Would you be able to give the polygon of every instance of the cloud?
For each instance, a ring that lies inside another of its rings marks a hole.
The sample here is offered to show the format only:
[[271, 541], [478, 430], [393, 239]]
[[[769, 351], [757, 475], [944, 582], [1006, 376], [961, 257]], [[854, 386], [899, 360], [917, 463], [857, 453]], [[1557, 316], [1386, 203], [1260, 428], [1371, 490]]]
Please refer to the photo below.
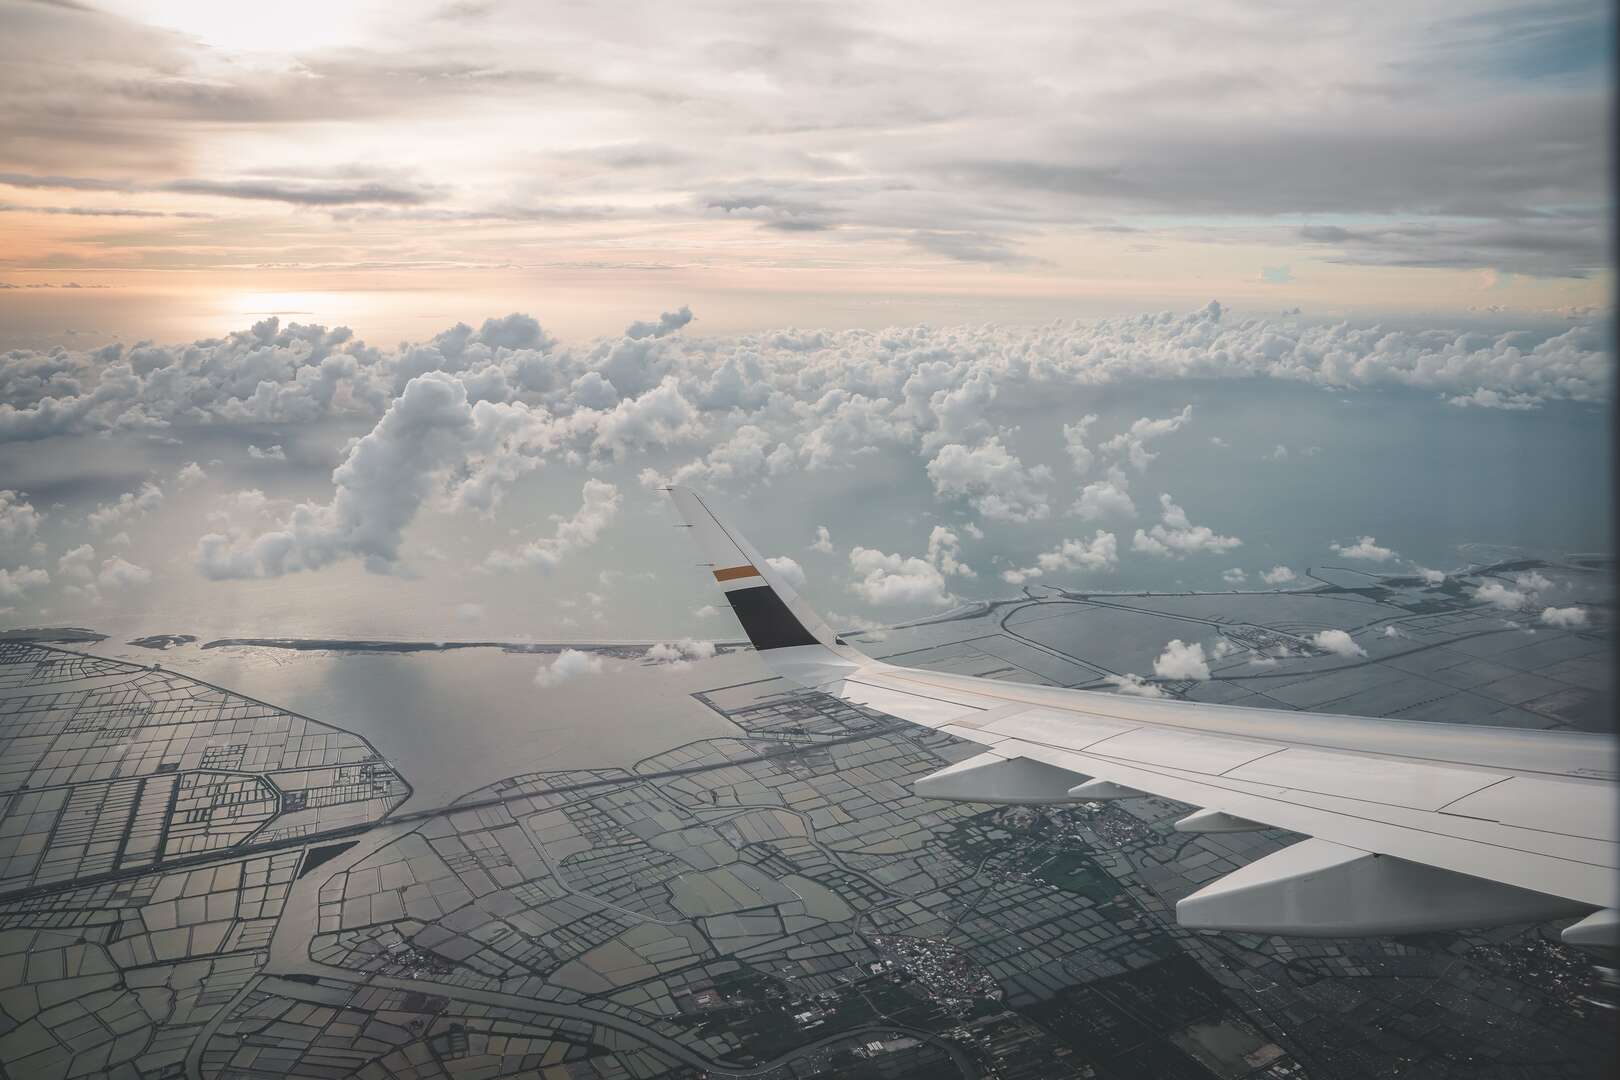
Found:
[[1330, 654], [1346, 657], [1360, 657], [1366, 655], [1366, 651], [1352, 639], [1348, 632], [1338, 629], [1327, 629], [1317, 633], [1309, 639], [1315, 647]]
[[714, 657], [717, 651], [713, 641], [685, 638], [674, 642], [659, 642], [650, 647], [644, 655], [645, 659], [654, 663], [666, 666], [684, 666], [689, 663]]
[[11, 490], [0, 490], [0, 564], [21, 558], [33, 543], [39, 526], [44, 517], [18, 492]]
[[1475, 407], [1513, 411], [1532, 411], [1542, 407], [1542, 398], [1532, 394], [1503, 393], [1495, 389], [1479, 388], [1469, 394], [1451, 396], [1446, 399], [1449, 405], [1461, 407]]
[[152, 574], [148, 569], [129, 562], [117, 555], [105, 560], [96, 578], [96, 584], [105, 588], [120, 588], [151, 583]]
[[[273, 577], [320, 568], [342, 560], [359, 559], [373, 573], [396, 573], [405, 529], [438, 489], [448, 483], [448, 500], [471, 510], [493, 507], [506, 481], [539, 461], [528, 454], [536, 445], [550, 445], [549, 419], [522, 406], [469, 401], [463, 383], [438, 371], [412, 379], [370, 432], [355, 442], [332, 475], [334, 493], [328, 504], [301, 503], [273, 529], [255, 536], [210, 533], [199, 540], [195, 557], [199, 568], [209, 578]], [[459, 480], [440, 482], [452, 469], [463, 472]]]
[[286, 455], [282, 446], [278, 444], [263, 448], [250, 444], [248, 448], [248, 455], [252, 460], [269, 461], [286, 461]]
[[1207, 681], [1211, 674], [1202, 644], [1196, 642], [1189, 644], [1177, 639], [1169, 642], [1164, 651], [1154, 662], [1154, 672], [1157, 677], [1173, 680]]
[[553, 536], [536, 540], [515, 550], [500, 550], [490, 553], [484, 564], [491, 569], [506, 570], [533, 568], [549, 571], [556, 568], [570, 554], [594, 544], [602, 532], [618, 514], [622, 501], [619, 489], [609, 482], [589, 478], [583, 485], [581, 506], [571, 517], [559, 520]]
[[1120, 433], [1103, 443], [1099, 449], [1117, 461], [1127, 461], [1138, 471], [1143, 471], [1159, 455], [1146, 449], [1148, 443], [1178, 431], [1191, 420], [1192, 405], [1188, 404], [1179, 414], [1158, 419], [1143, 417], [1135, 421], [1127, 431]]
[[1374, 537], [1369, 535], [1361, 537], [1352, 543], [1347, 545], [1334, 542], [1330, 544], [1330, 550], [1344, 558], [1376, 562], [1384, 562], [1396, 557], [1396, 552], [1389, 548], [1378, 545]]
[[687, 326], [693, 319], [693, 314], [688, 306], [682, 306], [678, 311], [662, 313], [656, 322], [638, 321], [631, 323], [624, 333], [625, 338], [636, 340], [650, 337], [655, 338], [667, 336]]
[[834, 550], [829, 529], [824, 525], [817, 525], [816, 530], [816, 540], [809, 545], [809, 549], [825, 554], [832, 554]]
[[207, 472], [197, 462], [187, 462], [176, 474], [176, 485], [182, 489], [187, 488], [207, 478]]
[[563, 649], [552, 662], [540, 664], [532, 681], [537, 687], [550, 688], [585, 676], [603, 673], [606, 665], [601, 657], [593, 653], [571, 649]]
[[58, 576], [72, 582], [90, 582], [95, 576], [93, 565], [96, 553], [91, 544], [81, 544], [63, 554], [58, 560]]
[[195, 179], [175, 181], [162, 185], [161, 190], [174, 193], [247, 200], [280, 202], [303, 206], [326, 207], [366, 204], [417, 205], [442, 196], [445, 189], [406, 186], [375, 182], [353, 183], [295, 183], [270, 179], [218, 180]]
[[474, 623], [480, 621], [485, 617], [486, 611], [484, 605], [471, 602], [465, 602], [457, 605], [454, 611], [455, 619], [461, 623]]
[[1089, 427], [1098, 420], [1097, 414], [1087, 414], [1074, 424], [1065, 424], [1062, 428], [1066, 450], [1076, 474], [1083, 475], [1089, 471], [1095, 458], [1095, 454], [1084, 442]]
[[801, 590], [805, 584], [806, 578], [803, 569], [797, 561], [787, 556], [766, 557], [766, 562], [779, 578], [796, 591]]
[[1533, 592], [1517, 589], [1495, 580], [1485, 582], [1471, 590], [1473, 597], [1479, 602], [1509, 611], [1519, 611], [1534, 600]]
[[103, 532], [143, 516], [161, 504], [164, 497], [160, 487], [154, 481], [145, 481], [137, 491], [125, 493], [113, 502], [102, 504], [88, 514], [86, 520], [91, 530]]
[[935, 526], [931, 531], [928, 542], [926, 558], [928, 562], [937, 567], [945, 574], [969, 578], [976, 577], [976, 572], [969, 566], [960, 560], [960, 540], [954, 531], [944, 526]]
[[[1008, 520], [1039, 513], [1050, 476], [1022, 467], [985, 423], [985, 412], [1004, 393], [1096, 386], [1117, 382], [1201, 378], [1264, 378], [1342, 388], [1407, 386], [1459, 397], [1482, 389], [1543, 399], [1608, 400], [1613, 385], [1608, 352], [1599, 326], [1584, 322], [1530, 347], [1523, 335], [1433, 331], [1373, 331], [1349, 324], [1309, 325], [1264, 319], [1231, 320], [1216, 303], [1199, 311], [1017, 329], [989, 326], [937, 329], [779, 331], [737, 338], [623, 337], [558, 347], [528, 315], [487, 320], [480, 331], [461, 324], [427, 341], [376, 350], [347, 331], [264, 320], [247, 330], [178, 346], [10, 352], [0, 382], [0, 442], [113, 430], [158, 430], [178, 424], [238, 425], [307, 423], [334, 417], [378, 420], [414, 377], [434, 372], [461, 383], [471, 402], [521, 406], [552, 417], [557, 439], [583, 453], [611, 456], [722, 435], [703, 467], [745, 480], [787, 467], [844, 468], [873, 447], [935, 448], [937, 481], [956, 497], [1004, 500]], [[1183, 425], [1188, 413], [1140, 420], [1097, 447], [1076, 443], [1097, 458], [1141, 470], [1153, 459], [1152, 441]], [[711, 431], [705, 416], [736, 409]], [[1110, 473], [1118, 495], [1127, 488]]]
[[1137, 515], [1137, 509], [1129, 493], [1123, 476], [1116, 476], [1110, 479], [1095, 481], [1085, 485], [1080, 496], [1072, 506], [1071, 513], [1087, 521], [1115, 518], [1131, 519]]
[[1132, 546], [1134, 550], [1163, 557], [1181, 558], [1195, 553], [1223, 553], [1242, 545], [1241, 539], [1218, 534], [1206, 526], [1191, 524], [1184, 511], [1173, 502], [1170, 495], [1161, 493], [1162, 521], [1147, 530], [1136, 529]]
[[1265, 266], [1260, 269], [1258, 279], [1262, 284], [1287, 284], [1293, 282], [1295, 278], [1289, 266], [1285, 265], [1278, 266]]
[[1447, 576], [1444, 571], [1424, 567], [1414, 564], [1413, 569], [1427, 586], [1436, 586], [1445, 582]]
[[1543, 609], [1538, 619], [1542, 624], [1558, 628], [1571, 629], [1586, 628], [1589, 624], [1587, 609], [1577, 606], [1559, 608], [1550, 606]]
[[959, 559], [959, 541], [953, 532], [943, 526], [935, 526], [930, 535], [926, 557], [904, 556], [858, 546], [852, 548], [849, 557], [852, 570], [860, 577], [849, 588], [871, 605], [925, 604], [938, 607], [949, 606], [957, 598], [947, 590], [947, 576], [974, 577], [976, 573]]
[[1070, 573], [1109, 570], [1118, 565], [1117, 540], [1115, 534], [1098, 529], [1090, 541], [1081, 538], [1065, 539], [1055, 548], [1037, 556], [1036, 565], [1004, 571], [1001, 576], [1009, 584], [1018, 585], [1047, 573]]
[[1222, 580], [1228, 584], [1237, 585], [1245, 583], [1247, 579], [1247, 575], [1245, 571], [1240, 568], [1231, 568], [1222, 572]]
[[1106, 676], [1105, 681], [1115, 687], [1115, 692], [1125, 695], [1144, 697], [1163, 697], [1166, 693], [1159, 687], [1146, 681], [1137, 675], [1126, 673], [1127, 674]]
[[1297, 573], [1287, 566], [1278, 565], [1260, 575], [1267, 585], [1278, 586], [1296, 581]]
[[16, 599], [29, 590], [42, 587], [49, 584], [51, 578], [46, 570], [21, 566], [14, 569], [0, 568], [0, 599]]
[[972, 450], [960, 444], [946, 444], [927, 465], [926, 470], [937, 494], [943, 498], [967, 498], [984, 517], [994, 520], [1025, 522], [1046, 518], [1050, 512], [1042, 486], [1051, 480], [1051, 470], [1043, 465], [1026, 469], [1018, 457], [1008, 451], [997, 436], [993, 436]]

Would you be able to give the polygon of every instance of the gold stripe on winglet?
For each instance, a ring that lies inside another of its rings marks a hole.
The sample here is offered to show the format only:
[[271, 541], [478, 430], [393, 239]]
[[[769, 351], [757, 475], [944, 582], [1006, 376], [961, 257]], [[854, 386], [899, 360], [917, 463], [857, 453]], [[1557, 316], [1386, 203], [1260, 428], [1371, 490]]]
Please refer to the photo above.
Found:
[[761, 576], [758, 570], [751, 564], [745, 564], [740, 566], [714, 570], [714, 576], [718, 583], [742, 578]]

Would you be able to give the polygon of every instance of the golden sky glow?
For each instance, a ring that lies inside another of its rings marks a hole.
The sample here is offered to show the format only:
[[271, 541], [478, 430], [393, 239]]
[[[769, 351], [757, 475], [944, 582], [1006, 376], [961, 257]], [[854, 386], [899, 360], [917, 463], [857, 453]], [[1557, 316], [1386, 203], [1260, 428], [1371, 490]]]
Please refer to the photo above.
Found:
[[872, 325], [897, 319], [1026, 321], [1222, 301], [1239, 310], [1339, 313], [1506, 310], [1530, 315], [1602, 305], [1609, 291], [1606, 59], [1586, 43], [1604, 32], [1602, 5], [1378, 4], [1283, 17], [1249, 4], [1143, 4], [1099, 14], [1066, 4], [884, 5], [393, 3], [94, 3], [86, 8], [5, 0], [0, 155], [0, 329], [30, 345], [68, 333], [174, 337], [224, 331], [262, 310], [348, 323], [371, 335], [407, 335], [422, 320], [533, 309], [566, 333], [600, 333], [657, 307], [691, 302], [710, 331], [775, 325]]

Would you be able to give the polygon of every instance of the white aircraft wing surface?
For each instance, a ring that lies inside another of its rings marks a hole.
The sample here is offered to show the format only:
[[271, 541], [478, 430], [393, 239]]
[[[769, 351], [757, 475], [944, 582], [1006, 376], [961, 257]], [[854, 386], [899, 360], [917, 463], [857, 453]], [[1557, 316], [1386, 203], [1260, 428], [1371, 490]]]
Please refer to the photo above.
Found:
[[1178, 903], [1178, 921], [1189, 927], [1318, 936], [1386, 934], [1582, 917], [1563, 932], [1566, 942], [1588, 945], [1620, 945], [1620, 807], [1615, 740], [1610, 736], [1362, 718], [1124, 696], [924, 671], [878, 662], [844, 643], [696, 492], [677, 486], [669, 491], [751, 642], [771, 669], [793, 683], [982, 745], [983, 753], [916, 781], [920, 796], [976, 802], [1043, 804], [1158, 795], [1200, 808], [1175, 826], [1186, 833], [1280, 828], [1306, 838], [1212, 882]]

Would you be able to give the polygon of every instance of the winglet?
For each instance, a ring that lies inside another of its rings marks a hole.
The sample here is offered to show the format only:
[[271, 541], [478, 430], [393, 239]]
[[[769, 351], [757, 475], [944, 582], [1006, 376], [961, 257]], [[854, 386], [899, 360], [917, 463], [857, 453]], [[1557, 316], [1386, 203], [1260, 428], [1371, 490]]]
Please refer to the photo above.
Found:
[[837, 677], [843, 670], [869, 662], [867, 658], [841, 641], [825, 622], [810, 608], [740, 533], [719, 518], [701, 495], [689, 488], [674, 486], [666, 489], [704, 556], [714, 582], [721, 588], [754, 648], [778, 674], [804, 685], [815, 685]]

